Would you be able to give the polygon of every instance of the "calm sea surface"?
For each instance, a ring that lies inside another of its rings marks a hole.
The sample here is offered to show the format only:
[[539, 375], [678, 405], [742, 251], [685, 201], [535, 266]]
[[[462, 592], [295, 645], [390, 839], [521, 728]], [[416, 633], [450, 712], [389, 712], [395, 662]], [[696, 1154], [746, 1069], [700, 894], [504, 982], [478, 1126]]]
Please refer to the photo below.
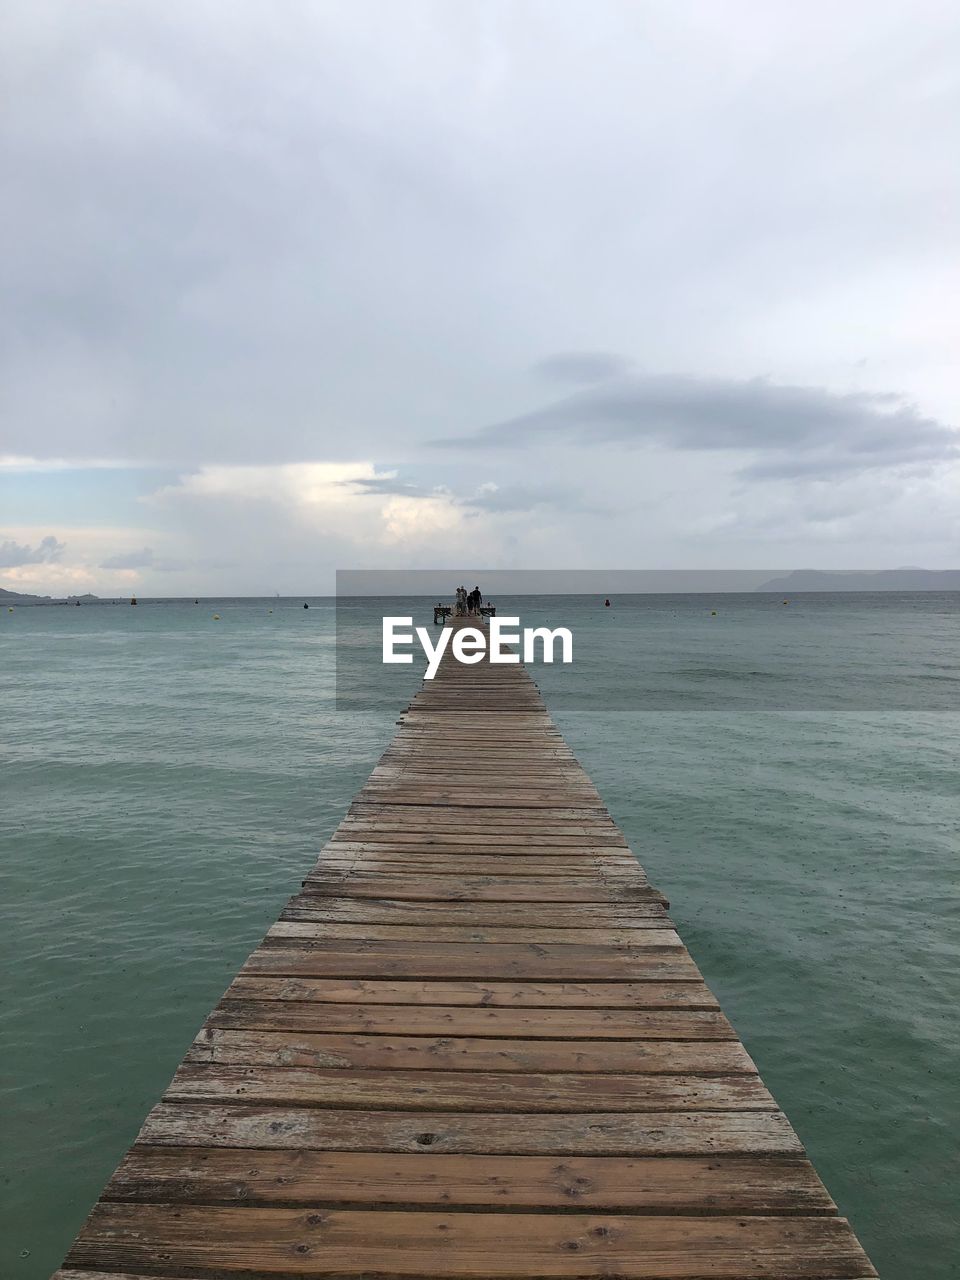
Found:
[[[605, 611], [595, 599], [532, 598], [518, 607], [525, 623], [572, 626], [575, 665], [534, 670], [560, 725], [653, 879], [667, 894], [683, 937], [885, 1280], [940, 1280], [958, 1274], [959, 931], [957, 906], [960, 727], [960, 595], [818, 596], [625, 597]], [[210, 1008], [299, 882], [389, 739], [418, 674], [361, 653], [342, 696], [364, 686], [363, 710], [335, 704], [336, 625], [333, 601], [228, 600], [17, 609], [0, 613], [0, 823], [4, 964], [0, 1101], [4, 1133], [0, 1275], [16, 1280], [46, 1280]], [[356, 646], [384, 611], [432, 621], [425, 602], [353, 602], [341, 612], [340, 646]]]

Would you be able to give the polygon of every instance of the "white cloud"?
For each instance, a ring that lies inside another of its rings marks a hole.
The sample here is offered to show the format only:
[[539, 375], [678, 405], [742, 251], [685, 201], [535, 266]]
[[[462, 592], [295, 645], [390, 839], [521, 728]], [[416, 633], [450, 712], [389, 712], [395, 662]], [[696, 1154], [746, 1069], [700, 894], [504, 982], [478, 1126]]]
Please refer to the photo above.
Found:
[[[23, 526], [11, 528], [8, 543], [23, 551], [33, 547], [33, 557], [0, 555], [0, 586], [33, 594], [63, 594], [74, 590], [108, 594], [143, 582], [145, 564], [133, 565], [143, 557], [135, 549], [142, 544], [144, 529], [104, 526], [86, 526], [58, 525], [56, 535], [47, 534], [43, 527]], [[171, 545], [171, 537], [161, 529], [155, 532], [159, 545]], [[112, 559], [119, 561], [113, 568], [102, 567]], [[15, 561], [6, 566], [3, 559]]]
[[135, 464], [126, 460], [82, 457], [66, 458], [55, 457], [41, 458], [22, 455], [0, 455], [0, 473], [51, 473], [69, 471], [131, 469]]
[[87, 565], [47, 564], [40, 571], [33, 566], [25, 566], [5, 570], [0, 573], [0, 584], [9, 590], [38, 595], [60, 595], [91, 591], [100, 584], [95, 568]]
[[314, 533], [333, 533], [341, 543], [390, 547], [425, 544], [440, 533], [447, 536], [464, 526], [465, 513], [449, 493], [439, 489], [434, 493], [419, 490], [414, 498], [396, 492], [396, 472], [377, 468], [374, 463], [362, 461], [349, 463], [308, 462], [270, 466], [209, 466], [184, 475], [176, 484], [163, 487], [147, 500], [152, 504], [167, 507], [172, 505], [241, 504], [249, 520], [252, 506], [264, 505], [281, 510], [285, 521], [310, 529]]
[[465, 524], [464, 511], [449, 497], [438, 496], [430, 498], [391, 497], [385, 504], [382, 511], [384, 526], [384, 542], [399, 547], [408, 547], [412, 544], [426, 548], [443, 546], [449, 552], [451, 535], [464, 533]]

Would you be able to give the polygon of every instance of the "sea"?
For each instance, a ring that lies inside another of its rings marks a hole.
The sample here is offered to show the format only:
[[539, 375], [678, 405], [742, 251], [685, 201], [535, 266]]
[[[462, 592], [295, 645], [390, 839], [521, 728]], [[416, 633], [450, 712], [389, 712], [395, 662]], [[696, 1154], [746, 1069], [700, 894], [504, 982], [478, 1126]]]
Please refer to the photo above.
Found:
[[[551, 711], [653, 880], [666, 894], [684, 940], [885, 1280], [943, 1280], [960, 1274], [958, 810], [960, 742], [960, 593], [773, 595], [767, 593], [620, 597], [528, 597], [496, 603], [527, 626], [569, 626], [574, 663], [532, 667]], [[9, 1280], [47, 1280], [223, 988], [299, 884], [392, 735], [424, 665], [382, 666], [378, 627], [385, 612], [432, 628], [432, 600], [299, 598], [18, 606], [0, 613], [0, 899], [3, 922], [0, 1275]]]

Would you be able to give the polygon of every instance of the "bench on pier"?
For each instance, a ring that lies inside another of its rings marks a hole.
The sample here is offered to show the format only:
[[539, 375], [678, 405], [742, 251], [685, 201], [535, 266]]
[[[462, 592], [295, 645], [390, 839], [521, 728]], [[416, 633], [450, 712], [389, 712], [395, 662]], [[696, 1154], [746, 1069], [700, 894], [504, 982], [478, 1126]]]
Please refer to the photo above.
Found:
[[[444, 625], [448, 618], [454, 614], [454, 606], [444, 605], [437, 603], [434, 607], [434, 625]], [[496, 616], [496, 605], [482, 605], [479, 610], [479, 617], [486, 618]], [[464, 616], [478, 616], [476, 614]]]

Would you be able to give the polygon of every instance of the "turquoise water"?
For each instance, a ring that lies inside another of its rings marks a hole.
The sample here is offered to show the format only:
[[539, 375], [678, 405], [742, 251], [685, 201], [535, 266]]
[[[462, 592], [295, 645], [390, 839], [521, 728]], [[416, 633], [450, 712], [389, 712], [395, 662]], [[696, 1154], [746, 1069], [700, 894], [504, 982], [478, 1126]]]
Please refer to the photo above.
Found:
[[[957, 872], [960, 721], [960, 596], [798, 596], [787, 608], [768, 597], [636, 597], [599, 611], [594, 600], [525, 601], [524, 622], [572, 625], [576, 664], [536, 670], [549, 706], [654, 880], [666, 891], [685, 940], [885, 1280], [957, 1276], [958, 982]], [[300, 880], [393, 732], [416, 672], [366, 663], [364, 679], [380, 693], [362, 712], [338, 709], [334, 699], [335, 628], [332, 601], [268, 601], [21, 608], [0, 614], [0, 759], [4, 973], [2, 1087], [4, 1126], [0, 1275], [37, 1280], [49, 1275], [212, 1004]]]

